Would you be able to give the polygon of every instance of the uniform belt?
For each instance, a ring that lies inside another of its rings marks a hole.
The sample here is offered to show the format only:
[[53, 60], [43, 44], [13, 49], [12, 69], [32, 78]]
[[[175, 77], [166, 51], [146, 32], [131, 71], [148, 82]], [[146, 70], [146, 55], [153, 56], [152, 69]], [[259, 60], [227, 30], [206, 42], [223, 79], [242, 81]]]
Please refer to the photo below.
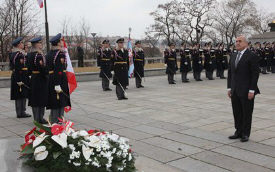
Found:
[[106, 59], [102, 58], [101, 60], [105, 61], [109, 61], [111, 59]]
[[32, 74], [39, 74], [41, 72], [39, 71], [32, 71]]
[[[53, 71], [49, 71], [49, 74], [53, 74], [55, 72]], [[64, 74], [66, 71], [67, 70], [63, 70]]]
[[23, 71], [27, 71], [29, 69], [27, 68], [22, 68]]
[[115, 64], [127, 64], [127, 62], [115, 62]]
[[176, 60], [173, 58], [168, 58], [168, 60]]
[[143, 61], [143, 59], [135, 59], [135, 61]]

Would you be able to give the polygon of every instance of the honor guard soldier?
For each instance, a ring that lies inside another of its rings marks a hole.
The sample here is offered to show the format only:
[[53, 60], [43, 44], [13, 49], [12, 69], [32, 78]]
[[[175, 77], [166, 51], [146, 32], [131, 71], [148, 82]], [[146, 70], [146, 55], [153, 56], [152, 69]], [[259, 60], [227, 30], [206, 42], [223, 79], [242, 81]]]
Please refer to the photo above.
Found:
[[261, 63], [262, 67], [261, 65], [262, 69], [262, 74], [269, 74], [267, 73], [267, 69], [269, 54], [269, 48], [267, 47], [267, 43], [265, 42], [263, 43], [264, 47], [262, 50], [262, 59]]
[[180, 52], [179, 50], [181, 59], [180, 64], [180, 69], [182, 81], [184, 83], [189, 83], [189, 79], [187, 79], [187, 74], [192, 70], [191, 65], [190, 50], [186, 47], [186, 43], [184, 42], [182, 42]]
[[222, 79], [227, 79], [224, 76], [224, 62], [225, 64], [224, 57], [223, 44], [221, 43], [217, 45], [216, 55], [216, 59], [217, 69], [216, 76], [221, 78]]
[[193, 75], [195, 80], [198, 81], [202, 81], [201, 76], [201, 72], [203, 69], [202, 59], [203, 51], [204, 50], [200, 49], [200, 45], [199, 43], [195, 43], [193, 47], [193, 50], [191, 52], [193, 63]]
[[27, 114], [26, 111], [26, 101], [29, 96], [30, 87], [29, 86], [29, 80], [28, 71], [26, 63], [26, 56], [24, 52], [23, 51], [24, 45], [22, 41], [24, 39], [20, 37], [16, 39], [12, 42], [12, 44], [13, 48], [10, 57], [10, 64], [12, 72], [11, 79], [11, 100], [15, 100], [15, 106], [17, 117], [18, 118], [24, 118], [31, 117], [31, 115]]
[[99, 48], [98, 53], [98, 59], [97, 57], [98, 66], [99, 66], [101, 70], [99, 75], [102, 80], [102, 85], [103, 91], [112, 91], [109, 86], [110, 80], [111, 77], [112, 79], [111, 68], [111, 64], [110, 60], [111, 60], [112, 51], [110, 47], [109, 40], [105, 40], [101, 43], [103, 44], [102, 48]]
[[213, 73], [215, 69], [215, 62], [214, 64], [215, 58], [215, 50], [211, 48], [211, 42], [205, 44], [204, 55], [205, 59], [204, 63], [204, 67], [206, 75], [206, 79], [207, 78], [210, 80], [214, 80], [213, 77]]
[[[229, 66], [228, 58], [230, 51], [230, 50], [224, 47], [224, 44], [222, 44], [223, 55], [223, 59], [222, 63], [223, 65], [223, 71], [225, 70], [227, 70]], [[222, 79], [226, 79], [226, 77], [224, 77], [224, 72], [222, 74], [221, 80]]]
[[254, 50], [255, 48], [255, 52], [260, 62], [260, 67], [262, 73], [262, 59], [263, 53], [262, 52], [261, 43], [259, 42], [257, 42], [254, 44], [255, 46]]
[[113, 84], [116, 85], [116, 93], [118, 100], [128, 99], [125, 94], [125, 89], [129, 84], [128, 74], [129, 64], [129, 60], [128, 53], [127, 49], [124, 48], [124, 40], [125, 39], [121, 38], [116, 41], [117, 45], [117, 48], [113, 50], [112, 56], [113, 64], [114, 75], [113, 80]]
[[47, 59], [46, 63], [49, 71], [48, 90], [48, 92], [47, 109], [51, 109], [51, 123], [57, 123], [59, 122], [58, 118], [62, 118], [64, 115], [64, 107], [69, 106], [71, 106], [70, 97], [66, 72], [66, 66], [67, 68], [66, 59], [66, 55], [62, 48], [64, 45], [63, 41], [60, 33], [50, 39], [50, 42], [52, 46], [50, 52], [46, 55]]
[[30, 40], [29, 42], [31, 42], [32, 46], [31, 51], [28, 55], [29, 62], [28, 67], [29, 71], [31, 74], [31, 92], [30, 97], [29, 104], [32, 108], [33, 115], [35, 120], [40, 123], [43, 124], [47, 124], [47, 122], [44, 118], [45, 108], [47, 105], [47, 93], [48, 75], [48, 71], [46, 67], [46, 60], [43, 54], [42, 49], [42, 39], [41, 37], [37, 37]]
[[144, 77], [144, 73], [145, 57], [144, 52], [142, 48], [141, 47], [141, 41], [136, 41], [135, 46], [136, 46], [133, 52], [134, 68], [134, 75], [136, 83], [136, 87], [139, 88], [143, 88], [144, 86], [142, 84], [142, 77]]
[[270, 48], [270, 53], [271, 63], [270, 61], [271, 65], [271, 72], [274, 73], [275, 73], [275, 41], [273, 42], [272, 43], [272, 44]]
[[177, 60], [177, 56], [175, 48], [175, 44], [173, 43], [169, 43], [168, 45], [169, 47], [169, 51], [167, 48], [164, 52], [164, 61], [166, 68], [166, 73], [168, 76], [168, 83], [171, 84], [176, 84], [174, 78], [174, 74], [175, 76], [177, 69], [178, 71]]
[[271, 50], [271, 45], [269, 41], [266, 45], [266, 48], [269, 54], [268, 53], [267, 66], [267, 71], [270, 72], [271, 72], [271, 61], [272, 57]]

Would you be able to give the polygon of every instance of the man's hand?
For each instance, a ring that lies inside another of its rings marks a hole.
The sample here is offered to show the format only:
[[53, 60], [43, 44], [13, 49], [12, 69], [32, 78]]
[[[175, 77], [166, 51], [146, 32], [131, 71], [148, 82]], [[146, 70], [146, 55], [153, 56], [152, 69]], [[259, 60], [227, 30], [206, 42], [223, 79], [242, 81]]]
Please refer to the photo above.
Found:
[[59, 86], [61, 85], [57, 85], [56, 87], [55, 85], [55, 90], [57, 93], [61, 93], [62, 91], [61, 87]]
[[166, 67], [167, 67], [167, 64], [163, 65]]
[[114, 75], [114, 71], [111, 71], [111, 74]]
[[250, 92], [248, 94], [248, 99], [251, 100], [254, 98], [255, 94]]
[[231, 98], [231, 91], [228, 91], [228, 97]]

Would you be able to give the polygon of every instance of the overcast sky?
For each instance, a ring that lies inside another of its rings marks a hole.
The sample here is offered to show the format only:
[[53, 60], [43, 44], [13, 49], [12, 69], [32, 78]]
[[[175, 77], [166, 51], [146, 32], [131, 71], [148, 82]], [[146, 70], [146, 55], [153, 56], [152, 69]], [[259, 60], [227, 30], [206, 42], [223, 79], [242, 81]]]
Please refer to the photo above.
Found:
[[[61, 32], [61, 26], [60, 22], [65, 18], [71, 18], [71, 22], [74, 26], [79, 23], [81, 17], [85, 17], [89, 23], [91, 28], [91, 32], [99, 33], [100, 36], [127, 36], [129, 27], [133, 28], [132, 29], [132, 37], [136, 38], [140, 38], [144, 37], [144, 31], [149, 25], [153, 23], [153, 19], [148, 14], [156, 9], [158, 4], [168, 2], [172, 0], [47, 0], [48, 15], [48, 19], [50, 30], [50, 35], [53, 35], [57, 33]], [[271, 12], [274, 11], [275, 13], [275, 0], [254, 0], [259, 9], [261, 7]], [[41, 14], [44, 18], [44, 9]]]

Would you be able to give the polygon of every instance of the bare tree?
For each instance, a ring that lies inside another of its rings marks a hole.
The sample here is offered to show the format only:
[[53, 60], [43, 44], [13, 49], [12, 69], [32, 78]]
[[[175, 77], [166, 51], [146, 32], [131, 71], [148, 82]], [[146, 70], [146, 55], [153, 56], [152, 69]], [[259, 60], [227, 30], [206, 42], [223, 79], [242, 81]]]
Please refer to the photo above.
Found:
[[222, 38], [224, 35], [224, 40], [228, 46], [232, 44], [236, 36], [241, 33], [244, 33], [248, 27], [250, 27], [255, 22], [256, 14], [256, 8], [254, 3], [250, 0], [222, 0], [216, 7], [215, 16], [216, 20], [215, 21], [214, 27], [220, 34]]
[[185, 20], [185, 27], [186, 27], [185, 31], [187, 32], [191, 42], [200, 42], [205, 33], [205, 29], [212, 26], [213, 22], [213, 18], [209, 15], [210, 11], [214, 9], [214, 4], [215, 0], [183, 0], [181, 4], [181, 5], [185, 7], [185, 13], [184, 11], [186, 17]]
[[82, 17], [80, 23], [79, 22], [80, 26], [80, 35], [83, 36], [84, 36], [85, 48], [84, 55], [84, 59], [87, 59], [88, 57], [88, 41], [90, 34], [91, 29], [90, 26], [89, 22], [84, 18], [86, 17]]
[[268, 23], [272, 22], [275, 18], [275, 13], [273, 12], [268, 12], [268, 11], [264, 9], [259, 9], [261, 10], [258, 10], [254, 20], [256, 21], [253, 23], [252, 24], [252, 28], [256, 33], [261, 34], [265, 33], [265, 32], [269, 31], [269, 28]]
[[10, 49], [10, 44], [13, 39], [20, 36], [22, 37], [26, 37], [31, 35], [35, 35], [38, 33], [42, 26], [39, 21], [39, 16], [40, 14], [38, 10], [35, 10], [34, 4], [36, 4], [29, 0], [3, 0], [0, 4], [0, 43], [1, 61], [5, 61], [8, 56], [8, 53]]

